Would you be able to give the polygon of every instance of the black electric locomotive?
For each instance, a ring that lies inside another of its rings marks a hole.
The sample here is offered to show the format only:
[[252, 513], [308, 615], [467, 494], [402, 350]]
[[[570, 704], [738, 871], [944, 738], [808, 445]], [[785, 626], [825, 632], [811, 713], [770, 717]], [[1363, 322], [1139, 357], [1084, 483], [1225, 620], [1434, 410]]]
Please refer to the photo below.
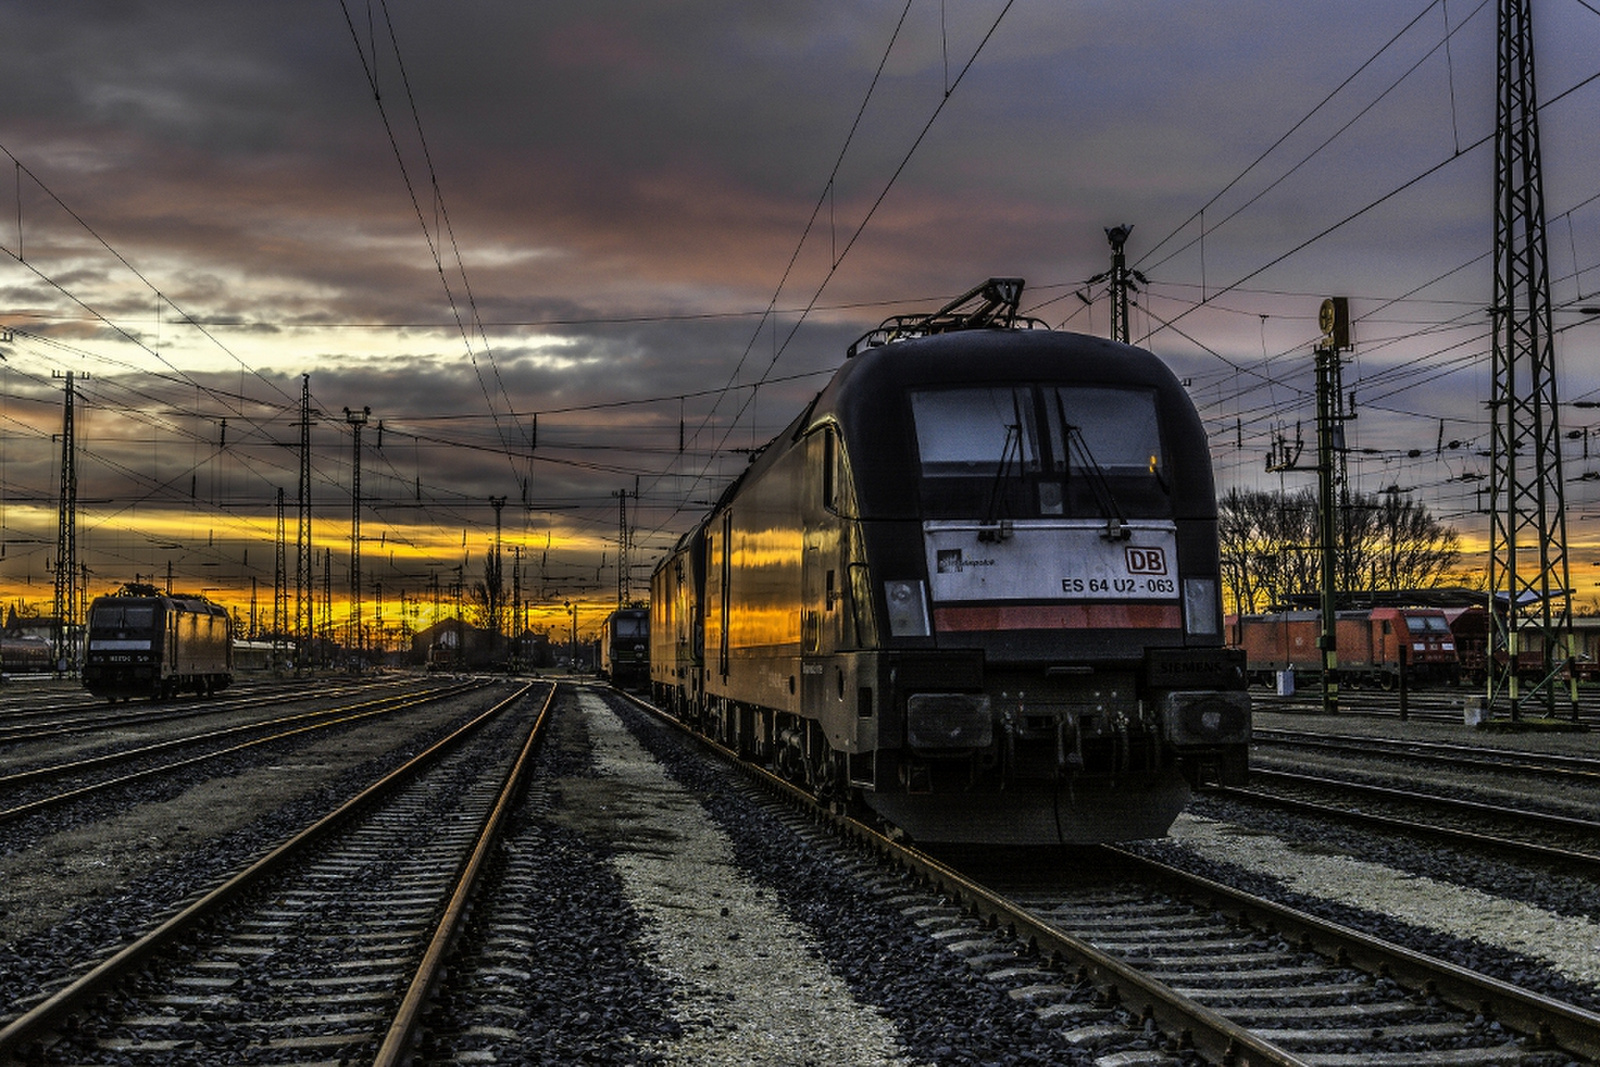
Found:
[[95, 695], [113, 701], [141, 697], [164, 699], [186, 691], [206, 695], [228, 686], [233, 680], [231, 622], [225, 608], [201, 596], [165, 595], [152, 589], [134, 591], [126, 588], [117, 595], [99, 597], [91, 604], [82, 673], [84, 687]]
[[597, 640], [596, 669], [599, 676], [622, 688], [641, 688], [649, 682], [649, 609], [642, 607], [626, 607], [613, 612], [605, 619]]
[[757, 456], [704, 520], [657, 566], [652, 579], [652, 692], [657, 700], [719, 739], [828, 795], [861, 800], [913, 837], [929, 842], [1084, 843], [1162, 835], [1202, 779], [1238, 784], [1246, 777], [1250, 714], [1242, 653], [1223, 647], [1215, 493], [1206, 435], [1193, 405], [1172, 372], [1149, 351], [1052, 329], [1016, 315], [1022, 281], [996, 278], [932, 315], [895, 318], [864, 338], [812, 404]]

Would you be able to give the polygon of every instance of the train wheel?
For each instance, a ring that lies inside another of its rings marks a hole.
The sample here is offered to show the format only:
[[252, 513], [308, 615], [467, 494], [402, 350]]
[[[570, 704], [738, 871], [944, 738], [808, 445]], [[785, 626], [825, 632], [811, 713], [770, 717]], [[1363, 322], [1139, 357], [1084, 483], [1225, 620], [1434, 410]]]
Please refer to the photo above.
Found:
[[780, 732], [775, 748], [774, 765], [779, 774], [788, 781], [798, 784], [807, 783], [810, 776], [800, 736], [795, 730], [787, 729]]
[[831, 800], [842, 798], [847, 792], [845, 787], [847, 780], [843, 764], [844, 756], [823, 742], [821, 750], [806, 766], [808, 785], [817, 796]]

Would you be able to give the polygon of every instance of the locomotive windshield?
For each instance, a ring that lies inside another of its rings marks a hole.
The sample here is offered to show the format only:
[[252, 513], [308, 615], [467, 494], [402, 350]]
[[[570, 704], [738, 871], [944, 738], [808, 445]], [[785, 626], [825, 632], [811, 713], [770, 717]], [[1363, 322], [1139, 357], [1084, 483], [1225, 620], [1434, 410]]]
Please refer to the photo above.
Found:
[[648, 618], [641, 615], [617, 615], [614, 620], [614, 634], [620, 638], [640, 638], [648, 636]]
[[1148, 390], [1092, 386], [1024, 385], [917, 391], [911, 397], [921, 463], [923, 503], [929, 516], [978, 519], [1050, 517], [1108, 518], [1107, 509], [1120, 510], [1122, 518], [1171, 518], [1155, 394]]
[[110, 603], [95, 605], [91, 612], [90, 625], [93, 629], [111, 629], [144, 630], [151, 628], [154, 624], [154, 606], [150, 604], [130, 604]]

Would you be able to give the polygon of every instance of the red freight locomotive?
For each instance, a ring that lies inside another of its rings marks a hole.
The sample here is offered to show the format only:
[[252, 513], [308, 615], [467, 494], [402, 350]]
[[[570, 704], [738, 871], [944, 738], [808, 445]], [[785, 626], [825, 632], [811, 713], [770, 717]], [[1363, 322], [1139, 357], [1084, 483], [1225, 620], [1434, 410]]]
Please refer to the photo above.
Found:
[[[1453, 684], [1459, 680], [1461, 666], [1454, 637], [1444, 611], [1437, 608], [1378, 608], [1336, 612], [1337, 664], [1340, 684], [1375, 684], [1387, 689], [1399, 683], [1403, 657], [1409, 681]], [[1322, 625], [1320, 612], [1305, 610], [1228, 617], [1228, 643], [1245, 651], [1250, 681], [1266, 685], [1277, 671], [1292, 670], [1300, 674], [1320, 676], [1323, 664], [1319, 641]]]

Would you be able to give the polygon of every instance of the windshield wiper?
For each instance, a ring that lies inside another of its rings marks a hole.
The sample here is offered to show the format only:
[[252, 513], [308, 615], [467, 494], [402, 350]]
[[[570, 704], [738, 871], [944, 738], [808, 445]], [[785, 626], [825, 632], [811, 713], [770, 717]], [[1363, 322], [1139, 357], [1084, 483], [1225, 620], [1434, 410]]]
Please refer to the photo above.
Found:
[[1131, 532], [1126, 526], [1126, 519], [1110, 487], [1104, 469], [1092, 455], [1081, 429], [1062, 420], [1070, 450], [1085, 472], [1093, 495], [1100, 510], [1107, 520], [1107, 525], [1101, 536], [1109, 540], [1125, 540], [1131, 536]]
[[[1062, 399], [1058, 392], [1055, 398], [1057, 410], [1069, 451], [1080, 467], [1085, 471], [1092, 494], [1107, 524], [1102, 536], [1109, 540], [1126, 540], [1132, 535], [1126, 525], [1126, 519], [1111, 489], [1104, 469], [1093, 456], [1081, 428], [1068, 421]], [[1070, 463], [1067, 473], [1070, 478], [1071, 468]]]
[[1011, 478], [1011, 471], [1013, 464], [1020, 461], [1021, 441], [1021, 426], [1017, 424], [1006, 424], [1006, 437], [1002, 447], [1002, 451], [992, 484], [984, 519], [980, 525], [978, 540], [984, 542], [1004, 540], [1010, 536], [1010, 521], [1001, 517], [1001, 513], [1006, 507], [1006, 497]]

